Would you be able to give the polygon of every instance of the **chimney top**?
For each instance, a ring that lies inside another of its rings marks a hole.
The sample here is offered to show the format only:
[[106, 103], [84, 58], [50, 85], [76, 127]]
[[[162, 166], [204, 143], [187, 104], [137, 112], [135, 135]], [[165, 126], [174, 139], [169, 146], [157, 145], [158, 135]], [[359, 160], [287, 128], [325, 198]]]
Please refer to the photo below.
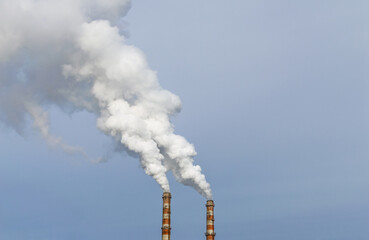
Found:
[[208, 200], [206, 204], [207, 207], [211, 206], [215, 206], [214, 201], [212, 200]]
[[164, 192], [162, 198], [171, 198], [171, 193], [169, 192]]

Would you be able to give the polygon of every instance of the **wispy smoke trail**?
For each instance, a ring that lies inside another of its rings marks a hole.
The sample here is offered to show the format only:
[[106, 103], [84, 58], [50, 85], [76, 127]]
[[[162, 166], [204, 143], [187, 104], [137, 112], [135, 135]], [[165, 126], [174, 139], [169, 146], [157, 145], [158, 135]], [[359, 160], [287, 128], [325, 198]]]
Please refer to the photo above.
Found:
[[24, 124], [25, 115], [29, 114], [45, 139], [52, 145], [57, 145], [70, 152], [79, 152], [85, 155], [82, 149], [69, 146], [59, 138], [52, 136], [49, 132], [47, 112], [40, 106], [55, 105], [66, 111], [86, 110], [94, 113], [98, 116], [97, 127], [121, 143], [128, 149], [138, 154], [143, 169], [158, 182], [164, 191], [169, 191], [169, 185], [166, 175], [168, 171], [172, 172], [177, 181], [193, 187], [206, 198], [211, 198], [211, 190], [199, 166], [193, 164], [193, 158], [196, 154], [194, 147], [181, 136], [175, 134], [169, 117], [181, 110], [180, 98], [159, 86], [155, 72], [150, 69], [141, 51], [135, 47], [125, 43], [125, 37], [121, 35], [117, 26], [130, 7], [130, 1], [126, 0], [12, 0], [0, 0], [0, 117], [3, 122], [20, 132]]
[[77, 153], [81, 154], [87, 158], [88, 158], [88, 156], [86, 152], [80, 147], [71, 146], [63, 142], [63, 140], [59, 137], [54, 136], [50, 134], [49, 129], [49, 120], [48, 113], [42, 109], [43, 108], [38, 105], [34, 104], [35, 103], [26, 102], [24, 105], [26, 110], [30, 114], [32, 118], [34, 123], [34, 127], [36, 127], [40, 132], [42, 136], [47, 142], [50, 145], [55, 147], [59, 147], [65, 151], [65, 152], [72, 153]]

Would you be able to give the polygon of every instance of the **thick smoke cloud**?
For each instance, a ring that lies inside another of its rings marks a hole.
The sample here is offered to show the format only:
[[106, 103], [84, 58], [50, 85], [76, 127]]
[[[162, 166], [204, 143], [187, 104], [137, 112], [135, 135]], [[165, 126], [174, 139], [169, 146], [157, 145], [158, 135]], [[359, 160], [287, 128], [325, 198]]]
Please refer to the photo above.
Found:
[[98, 128], [122, 144], [129, 150], [138, 154], [142, 166], [145, 172], [156, 180], [164, 191], [169, 191], [169, 185], [166, 175], [168, 171], [172, 172], [177, 181], [193, 187], [206, 198], [211, 198], [211, 190], [199, 166], [193, 164], [193, 158], [196, 154], [194, 147], [181, 136], [175, 134], [169, 117], [180, 111], [181, 103], [177, 96], [160, 87], [155, 72], [150, 69], [142, 52], [135, 47], [125, 43], [125, 37], [120, 34], [119, 23], [130, 7], [130, 0], [119, 0], [0, 0], [0, 121], [21, 133], [27, 116], [31, 117], [44, 138], [52, 145], [58, 146], [69, 152], [77, 152], [87, 155], [82, 149], [66, 145], [61, 139], [51, 135], [49, 131], [48, 115], [45, 106], [55, 105], [67, 112], [85, 110], [96, 114]]

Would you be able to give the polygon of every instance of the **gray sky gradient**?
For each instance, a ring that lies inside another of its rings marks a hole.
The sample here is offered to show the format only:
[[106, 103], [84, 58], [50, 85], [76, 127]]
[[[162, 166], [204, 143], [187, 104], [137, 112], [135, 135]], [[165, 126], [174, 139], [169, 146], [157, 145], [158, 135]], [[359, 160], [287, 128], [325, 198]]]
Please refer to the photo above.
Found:
[[[196, 146], [198, 156], [194, 159], [201, 167], [212, 187], [214, 196], [217, 239], [290, 240], [367, 240], [369, 215], [369, 149], [369, 14], [369, 2], [365, 1], [212, 1], [133, 1], [132, 8], [122, 24], [129, 35], [129, 42], [143, 50], [151, 67], [157, 71], [161, 85], [182, 98], [183, 110], [173, 120], [176, 130]], [[77, 155], [69, 155], [55, 149], [51, 149], [32, 128], [30, 121], [23, 137], [2, 125], [0, 139], [0, 239], [11, 240], [137, 239], [160, 238], [161, 216], [161, 190], [151, 178], [146, 176], [136, 160], [123, 153], [114, 155], [108, 163], [91, 164]], [[113, 148], [111, 140], [95, 128], [95, 117], [84, 112], [66, 115], [58, 109], [51, 107], [51, 132], [62, 137], [68, 143], [82, 146], [92, 156], [100, 156]], [[205, 239], [205, 199], [192, 189], [177, 183], [169, 176], [173, 196], [172, 223], [172, 239]]]

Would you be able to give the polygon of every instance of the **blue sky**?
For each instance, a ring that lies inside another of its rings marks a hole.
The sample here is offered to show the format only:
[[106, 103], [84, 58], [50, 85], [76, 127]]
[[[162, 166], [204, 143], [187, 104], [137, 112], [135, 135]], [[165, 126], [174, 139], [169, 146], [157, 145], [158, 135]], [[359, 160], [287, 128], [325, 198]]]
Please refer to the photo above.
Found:
[[[215, 229], [218, 239], [289, 240], [322, 240], [367, 239], [369, 212], [368, 174], [369, 140], [369, 37], [368, 16], [369, 4], [365, 1], [192, 1], [135, 1], [123, 24], [128, 30], [129, 42], [143, 50], [152, 69], [156, 70], [162, 86], [181, 97], [183, 110], [172, 119], [177, 131], [194, 144], [198, 153], [194, 161], [201, 166], [212, 187], [215, 204]], [[30, 120], [23, 137], [1, 125], [0, 146], [0, 238], [7, 240], [112, 239], [134, 239], [161, 238], [161, 190], [153, 179], [145, 175], [137, 160], [123, 153], [115, 154], [107, 163], [93, 164], [76, 155], [71, 155], [49, 147], [32, 127]], [[81, 146], [92, 156], [101, 156], [114, 147], [112, 140], [96, 129], [96, 117], [83, 111], [67, 115], [56, 107], [50, 107], [51, 133], [62, 137], [69, 143]], [[170, 174], [172, 196], [172, 239], [205, 239], [205, 199], [192, 189], [177, 183]]]

